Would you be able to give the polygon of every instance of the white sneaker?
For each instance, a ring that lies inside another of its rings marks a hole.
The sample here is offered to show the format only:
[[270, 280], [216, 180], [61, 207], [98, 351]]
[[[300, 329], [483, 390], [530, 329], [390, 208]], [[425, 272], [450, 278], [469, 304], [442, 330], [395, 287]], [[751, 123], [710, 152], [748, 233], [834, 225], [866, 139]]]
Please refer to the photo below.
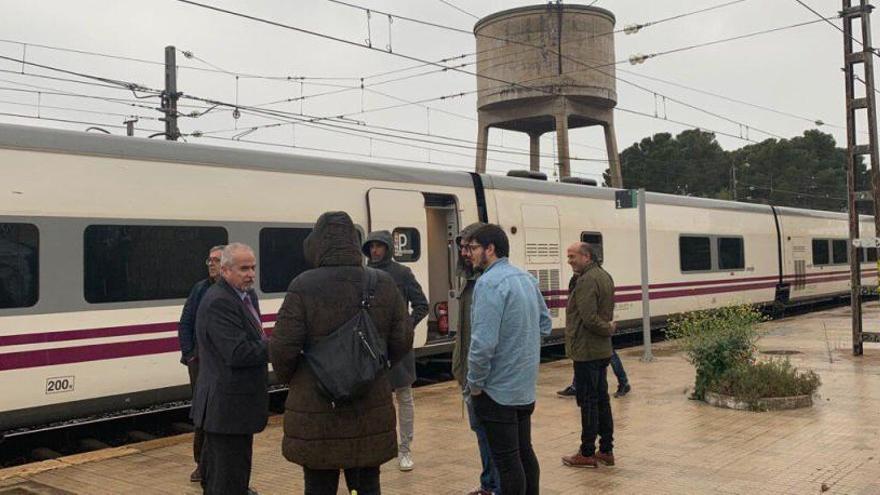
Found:
[[408, 453], [399, 455], [399, 467], [400, 471], [404, 471], [404, 472], [413, 470], [414, 464], [411, 454]]

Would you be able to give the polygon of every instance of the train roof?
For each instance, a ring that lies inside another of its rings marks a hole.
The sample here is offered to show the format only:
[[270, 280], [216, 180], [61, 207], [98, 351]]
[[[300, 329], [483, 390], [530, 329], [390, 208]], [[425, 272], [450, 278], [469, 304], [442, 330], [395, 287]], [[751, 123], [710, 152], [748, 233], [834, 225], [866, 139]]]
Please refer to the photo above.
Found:
[[422, 168], [397, 166], [265, 151], [142, 138], [4, 124], [0, 124], [0, 148], [141, 160], [193, 164], [220, 167], [341, 177], [411, 183], [424, 183], [473, 188], [472, 180], [468, 174]]
[[[273, 152], [131, 137], [8, 124], [0, 124], [0, 148], [154, 161], [182, 163], [222, 167], [388, 181], [406, 183], [424, 183], [447, 186], [473, 188], [471, 173], [401, 166]], [[488, 189], [517, 191], [590, 198], [613, 201], [615, 189], [487, 174], [482, 174], [484, 186]], [[770, 214], [771, 208], [766, 205], [648, 192], [648, 203]], [[787, 207], [776, 207], [780, 214], [831, 219], [847, 219], [847, 214]], [[861, 221], [871, 221], [871, 216], [861, 215]]]

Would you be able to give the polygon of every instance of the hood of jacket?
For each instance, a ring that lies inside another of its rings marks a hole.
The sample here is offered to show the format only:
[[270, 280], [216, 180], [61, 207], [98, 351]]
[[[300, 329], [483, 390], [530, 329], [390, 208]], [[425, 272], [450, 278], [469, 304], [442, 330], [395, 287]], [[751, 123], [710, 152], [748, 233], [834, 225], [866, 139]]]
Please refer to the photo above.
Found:
[[[391, 261], [393, 245], [392, 234], [386, 230], [370, 232], [366, 239], [361, 246], [361, 251], [367, 259], [369, 267], [380, 267], [386, 265]], [[386, 253], [382, 260], [375, 262], [372, 261], [370, 253], [370, 244], [373, 242], [380, 242], [386, 246]]]
[[359, 266], [363, 263], [358, 247], [358, 235], [350, 216], [344, 212], [326, 212], [319, 217], [312, 231], [304, 241], [304, 250], [306, 258], [314, 267], [333, 266]]
[[[462, 240], [469, 240], [476, 230], [485, 225], [487, 223], [479, 222], [475, 222], [463, 228], [455, 239], [456, 249], [458, 249]], [[463, 257], [458, 256], [457, 269], [459, 276], [468, 279], [474, 278], [477, 274], [473, 268], [473, 267], [466, 263]]]

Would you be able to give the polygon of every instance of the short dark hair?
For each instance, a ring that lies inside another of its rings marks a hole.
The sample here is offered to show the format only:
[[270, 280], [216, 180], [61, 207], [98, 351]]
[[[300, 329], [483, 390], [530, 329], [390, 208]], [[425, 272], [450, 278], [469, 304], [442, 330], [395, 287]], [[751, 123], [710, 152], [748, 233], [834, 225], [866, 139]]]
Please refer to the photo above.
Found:
[[486, 224], [474, 231], [470, 238], [485, 249], [490, 245], [494, 245], [496, 257], [509, 257], [509, 242], [505, 232], [500, 226], [493, 224]]

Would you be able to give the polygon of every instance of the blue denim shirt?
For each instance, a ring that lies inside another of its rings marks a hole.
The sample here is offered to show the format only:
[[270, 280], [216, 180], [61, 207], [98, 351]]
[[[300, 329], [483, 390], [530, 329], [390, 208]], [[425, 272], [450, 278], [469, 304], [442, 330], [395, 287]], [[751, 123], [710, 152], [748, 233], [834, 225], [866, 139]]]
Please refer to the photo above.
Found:
[[550, 334], [552, 327], [550, 314], [535, 278], [526, 272], [510, 264], [507, 258], [501, 258], [488, 268], [478, 280], [475, 286], [471, 314], [471, 343], [468, 358], [467, 382], [469, 390], [481, 389], [489, 394], [492, 399], [502, 405], [525, 405], [535, 402], [535, 391], [540, 358], [541, 336]]

